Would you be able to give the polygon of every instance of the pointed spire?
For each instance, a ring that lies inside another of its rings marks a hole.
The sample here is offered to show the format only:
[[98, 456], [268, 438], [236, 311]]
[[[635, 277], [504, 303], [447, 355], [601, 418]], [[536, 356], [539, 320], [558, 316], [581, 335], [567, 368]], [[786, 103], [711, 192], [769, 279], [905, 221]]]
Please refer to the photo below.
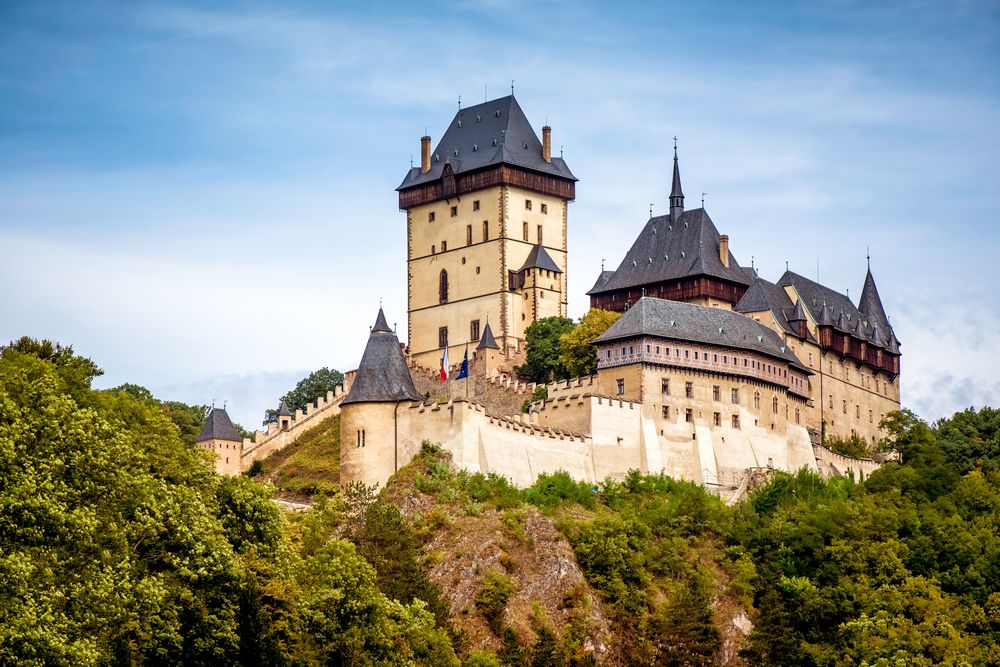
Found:
[[289, 409], [285, 402], [283, 398], [279, 403], [277, 414], [279, 416], [291, 416]]
[[866, 317], [871, 324], [878, 325], [881, 330], [888, 330], [888, 319], [877, 290], [873, 276], [869, 267], [867, 273], [858, 306], [859, 311]]
[[801, 304], [801, 300], [796, 300], [793, 310], [789, 317], [787, 318], [789, 322], [806, 321], [806, 318]]
[[228, 414], [224, 408], [213, 407], [208, 415], [196, 441], [201, 442], [211, 440], [220, 440], [242, 442], [242, 437], [236, 429]]
[[487, 349], [500, 349], [495, 339], [488, 320], [487, 320], [486, 324], [477, 347], [476, 350]]
[[677, 138], [675, 135], [674, 140], [674, 161], [673, 168], [672, 189], [669, 199], [671, 216], [674, 220], [678, 219], [683, 212], [684, 208], [684, 196], [682, 191], [677, 150]]
[[819, 314], [817, 320], [817, 325], [833, 325], [832, 315], [829, 309], [825, 300], [824, 300], [820, 309]]
[[383, 310], [380, 306], [375, 323], [371, 330], [371, 333], [391, 333], [392, 331], [388, 326]]

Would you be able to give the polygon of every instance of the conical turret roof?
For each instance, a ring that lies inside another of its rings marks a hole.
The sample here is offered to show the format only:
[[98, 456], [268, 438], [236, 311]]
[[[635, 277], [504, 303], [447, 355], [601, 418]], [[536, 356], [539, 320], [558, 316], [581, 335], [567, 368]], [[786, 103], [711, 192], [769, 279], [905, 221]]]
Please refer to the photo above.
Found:
[[284, 400], [282, 398], [279, 402], [277, 413], [278, 416], [292, 416]]
[[681, 179], [679, 171], [679, 162], [675, 145], [674, 152], [674, 162], [673, 166], [672, 187], [670, 197], [671, 199], [678, 198], [683, 199], [684, 197], [681, 185]]
[[492, 331], [489, 322], [487, 322], [476, 350], [485, 349], [499, 349], [499, 346], [496, 342]]
[[242, 437], [235, 427], [226, 410], [222, 408], [213, 407], [208, 415], [196, 441], [201, 442], [211, 440], [224, 440], [229, 441], [242, 442]]
[[414, 385], [396, 335], [388, 328], [383, 311], [380, 308], [350, 391], [340, 405], [367, 402], [423, 401], [423, 397], [419, 394]]
[[888, 319], [879, 295], [872, 273], [869, 268], [867, 273], [858, 306], [858, 310], [865, 315], [869, 322], [877, 325], [884, 330], [888, 327]]
[[794, 308], [790, 314], [787, 318], [789, 322], [802, 321], [806, 321], [806, 317], [801, 304], [801, 300], [796, 300]]

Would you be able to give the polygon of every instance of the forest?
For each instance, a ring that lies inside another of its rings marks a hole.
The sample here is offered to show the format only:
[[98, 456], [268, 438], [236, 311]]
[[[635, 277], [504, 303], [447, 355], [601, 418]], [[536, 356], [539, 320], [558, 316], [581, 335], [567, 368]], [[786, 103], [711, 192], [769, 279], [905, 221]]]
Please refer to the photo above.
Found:
[[[55, 342], [22, 339], [0, 349], [0, 663], [35, 665], [170, 664], [337, 665], [796, 665], [863, 666], [1000, 664], [1000, 409], [969, 409], [930, 425], [906, 410], [889, 415], [882, 426], [899, 457], [864, 480], [778, 473], [733, 507], [693, 484], [637, 473], [593, 487], [562, 474], [542, 475], [531, 489], [516, 489], [499, 477], [458, 471], [433, 443], [382, 490], [353, 485], [316, 498], [311, 511], [285, 514], [272, 500], [274, 488], [248, 477], [222, 478], [213, 473], [206, 453], [191, 444], [198, 409], [159, 400], [135, 385], [97, 391], [91, 383], [102, 372], [94, 362]], [[460, 532], [486, 525], [509, 545], [495, 567], [469, 574], [477, 587], [467, 602], [459, 603], [440, 572], [449, 561], [469, 556], [440, 548]], [[545, 555], [538, 526], [553, 528], [550, 544], [565, 544], [583, 579], [554, 604], [516, 605], [537, 585], [531, 559]], [[748, 630], [734, 645], [724, 618], [746, 617]]]

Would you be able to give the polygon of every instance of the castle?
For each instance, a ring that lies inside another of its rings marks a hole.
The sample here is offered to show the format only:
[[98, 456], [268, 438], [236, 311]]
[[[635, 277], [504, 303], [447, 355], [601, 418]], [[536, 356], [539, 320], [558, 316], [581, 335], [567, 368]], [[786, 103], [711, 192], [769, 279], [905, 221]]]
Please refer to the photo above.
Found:
[[[551, 154], [551, 129], [546, 125], [539, 140], [513, 95], [460, 110], [432, 152], [430, 136], [421, 137], [421, 165], [410, 169], [396, 191], [407, 221], [408, 346], [402, 347], [380, 308], [358, 368], [345, 376], [345, 386], [293, 415], [281, 405], [277, 422], [246, 440], [238, 437], [224, 410], [213, 409], [197, 442], [216, 453], [217, 471], [236, 475], [332, 415], [341, 416], [341, 482], [383, 483], [416, 455], [425, 439], [441, 443], [461, 468], [501, 475], [524, 487], [542, 473], [563, 469], [578, 479], [595, 482], [636, 469], [696, 481], [732, 498], [761, 470], [810, 468], [826, 474], [870, 473], [879, 463], [838, 456], [822, 445], [824, 436], [858, 436], [875, 444], [882, 415], [899, 408], [900, 344], [888, 320], [869, 268], [859, 302], [790, 271], [771, 283], [739, 264], [704, 208], [685, 210], [676, 144], [668, 214], [648, 219], [615, 271], [602, 271], [589, 294], [592, 307], [622, 312], [621, 318], [593, 341], [599, 366], [595, 376], [548, 384], [546, 399], [533, 402], [528, 413], [488, 405], [480, 387], [527, 397], [534, 388], [512, 378], [512, 366], [523, 357], [526, 327], [538, 319], [567, 313], [567, 207], [575, 197], [576, 180], [565, 161]], [[446, 396], [431, 402], [417, 388], [445, 356], [458, 360], [470, 343], [475, 349], [471, 372], [476, 378], [476, 394], [468, 399], [446, 387]]]

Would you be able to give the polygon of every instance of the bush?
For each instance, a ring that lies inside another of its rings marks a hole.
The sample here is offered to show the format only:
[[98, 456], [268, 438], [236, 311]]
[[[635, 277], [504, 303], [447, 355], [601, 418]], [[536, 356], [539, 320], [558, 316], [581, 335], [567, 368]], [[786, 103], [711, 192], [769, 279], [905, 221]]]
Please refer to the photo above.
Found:
[[494, 570], [490, 570], [486, 574], [483, 584], [474, 601], [476, 606], [493, 632], [498, 635], [501, 631], [503, 618], [509, 600], [514, 591], [514, 584], [508, 577]]

